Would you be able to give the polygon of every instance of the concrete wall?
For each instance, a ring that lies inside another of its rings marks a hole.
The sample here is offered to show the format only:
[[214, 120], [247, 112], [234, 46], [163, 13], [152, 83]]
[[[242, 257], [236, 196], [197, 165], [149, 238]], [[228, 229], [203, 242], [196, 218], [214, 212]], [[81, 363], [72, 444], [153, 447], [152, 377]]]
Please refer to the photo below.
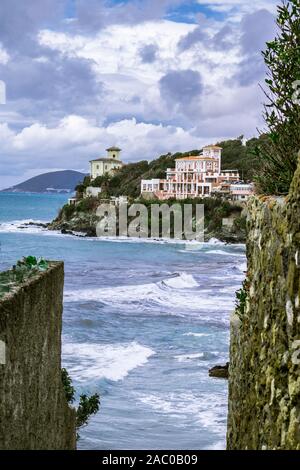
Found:
[[233, 315], [231, 325], [228, 434], [227, 439], [228, 449], [300, 449], [300, 281], [300, 167], [297, 169], [288, 198], [254, 197], [249, 204], [247, 253], [248, 263], [248, 280], [246, 310], [240, 317]]
[[86, 188], [85, 197], [98, 197], [102, 190], [100, 187], [92, 187], [90, 186]]
[[61, 340], [62, 318], [62, 302], [64, 278], [63, 263], [52, 263], [47, 271], [38, 275], [16, 289], [14, 293], [6, 295], [0, 302], [0, 338], [6, 345], [6, 364], [0, 366], [0, 449], [72, 449], [76, 448], [75, 410], [69, 407], [66, 400], [61, 381]]

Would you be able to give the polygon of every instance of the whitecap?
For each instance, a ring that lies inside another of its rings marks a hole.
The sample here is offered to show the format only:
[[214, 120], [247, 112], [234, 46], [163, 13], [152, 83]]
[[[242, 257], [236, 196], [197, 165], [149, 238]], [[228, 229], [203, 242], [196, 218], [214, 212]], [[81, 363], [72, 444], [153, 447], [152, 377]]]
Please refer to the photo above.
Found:
[[148, 359], [156, 353], [151, 348], [141, 345], [135, 341], [130, 343], [103, 344], [85, 343], [65, 343], [63, 346], [63, 361], [71, 375], [77, 382], [88, 382], [92, 380], [104, 378], [113, 381], [123, 380], [131, 371], [147, 363]]
[[209, 245], [225, 245], [226, 243], [219, 240], [219, 239], [212, 237], [212, 239], [211, 237], [207, 243]]
[[201, 337], [206, 337], [211, 336], [211, 334], [205, 333], [201, 333], [187, 332], [189, 333], [184, 333], [183, 336]]
[[[218, 322], [227, 323], [228, 319], [224, 312], [232, 309], [234, 305], [234, 298], [224, 295], [209, 295], [209, 292], [194, 288], [198, 285], [193, 277], [185, 273], [178, 273], [176, 277], [165, 279], [156, 283], [87, 289], [81, 290], [70, 290], [65, 292], [64, 302], [100, 302], [105, 305], [123, 310], [131, 310], [135, 312], [138, 310], [151, 312], [152, 316], [157, 310], [159, 313], [168, 311], [168, 314], [179, 316], [184, 316], [192, 312], [199, 317], [204, 321], [213, 319], [209, 316], [209, 312], [215, 312], [213, 320]], [[219, 312], [219, 318], [217, 318], [217, 312]]]
[[199, 353], [194, 353], [188, 354], [176, 355], [175, 357], [178, 361], [179, 362], [183, 362], [190, 361], [196, 359], [209, 360], [213, 358], [218, 357], [219, 354], [216, 352], [201, 352]]
[[152, 394], [139, 396], [138, 400], [145, 405], [157, 412], [178, 418], [178, 426], [182, 421], [182, 426], [186, 426], [185, 421], [181, 418], [186, 417], [194, 426], [198, 425], [202, 428], [205, 428], [223, 438], [226, 433], [226, 422], [227, 398], [225, 394], [217, 393], [198, 394], [188, 393], [168, 393], [164, 394]]
[[180, 273], [174, 277], [167, 279], [163, 280], [162, 283], [167, 286], [178, 289], [189, 288], [198, 287], [199, 284], [197, 282], [192, 275], [182, 272], [184, 273]]
[[27, 219], [23, 219], [25, 220], [18, 220], [3, 222], [0, 225], [0, 232], [5, 233], [13, 233], [22, 232], [22, 233], [26, 231], [28, 233], [40, 233], [43, 229], [45, 230], [46, 229], [37, 225], [40, 224], [46, 224], [47, 222], [39, 220]]
[[219, 250], [207, 250], [206, 253], [211, 254], [223, 255], [233, 257], [240, 257], [245, 258], [245, 254], [243, 253], [235, 253], [231, 251]]

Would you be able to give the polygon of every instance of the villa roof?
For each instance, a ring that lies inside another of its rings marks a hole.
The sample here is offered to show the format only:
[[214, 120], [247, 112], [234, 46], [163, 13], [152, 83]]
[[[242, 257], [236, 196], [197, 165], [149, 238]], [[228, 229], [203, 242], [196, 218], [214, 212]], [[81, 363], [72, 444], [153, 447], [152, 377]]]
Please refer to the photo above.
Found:
[[217, 161], [217, 159], [211, 157], [197, 156], [187, 156], [189, 157], [184, 157], [176, 158], [176, 161], [195, 160], [208, 161]]
[[205, 146], [204, 149], [213, 149], [222, 150], [222, 147], [217, 146], [213, 145], [208, 145], [210, 146]]
[[108, 151], [121, 151], [121, 149], [115, 146], [113, 146], [107, 149], [105, 150]]
[[186, 157], [182, 157], [174, 159], [177, 161], [188, 160], [199, 160], [200, 157], [198, 156], [188, 156]]
[[92, 162], [108, 162], [106, 163], [111, 162], [116, 163], [123, 164], [121, 160], [119, 160], [111, 158], [107, 158], [103, 157], [104, 158], [101, 158], [90, 160], [90, 164]]

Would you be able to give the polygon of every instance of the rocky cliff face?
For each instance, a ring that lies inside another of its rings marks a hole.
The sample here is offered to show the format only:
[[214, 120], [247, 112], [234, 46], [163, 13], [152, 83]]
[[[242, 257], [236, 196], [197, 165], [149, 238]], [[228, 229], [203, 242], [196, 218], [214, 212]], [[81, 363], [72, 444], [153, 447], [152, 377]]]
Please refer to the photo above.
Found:
[[256, 197], [249, 203], [247, 252], [248, 264], [247, 300], [243, 314], [238, 316], [234, 313], [231, 323], [230, 367], [229, 378], [229, 409], [227, 443], [228, 449], [300, 449], [300, 163], [287, 198]]
[[0, 339], [5, 346], [6, 353], [0, 362], [0, 449], [76, 449], [75, 411], [68, 406], [62, 384], [61, 377], [61, 340], [62, 318], [62, 301], [64, 278], [63, 263], [51, 263], [47, 271], [39, 273], [0, 300]]
[[[235, 204], [215, 198], [209, 198], [200, 202], [204, 204], [205, 210], [205, 231], [204, 235], [205, 241], [209, 241], [212, 237], [228, 243], [245, 243], [245, 227], [244, 206], [236, 203]], [[60, 231], [64, 234], [71, 234], [84, 237], [96, 237], [96, 229], [99, 219], [96, 214], [97, 209], [101, 202], [98, 198], [89, 197], [81, 200], [75, 205], [69, 206], [67, 205], [62, 208], [57, 218], [47, 226], [48, 230], [56, 230]], [[151, 201], [146, 205], [149, 216], [149, 236], [150, 238], [151, 220]], [[118, 207], [116, 207], [117, 225], [117, 233], [118, 231]], [[128, 224], [135, 218], [128, 216]], [[165, 203], [171, 206], [174, 201], [166, 201]], [[138, 200], [135, 202], [144, 204], [145, 200]], [[171, 229], [174, 227], [171, 222]]]

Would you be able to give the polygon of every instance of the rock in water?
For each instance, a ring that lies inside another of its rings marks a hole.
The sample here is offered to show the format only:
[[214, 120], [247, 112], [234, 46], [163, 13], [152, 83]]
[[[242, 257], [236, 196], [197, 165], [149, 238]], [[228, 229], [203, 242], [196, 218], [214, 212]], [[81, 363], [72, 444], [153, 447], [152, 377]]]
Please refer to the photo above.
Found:
[[227, 362], [225, 366], [218, 365], [209, 370], [209, 376], [212, 377], [228, 379], [229, 375], [229, 362]]

